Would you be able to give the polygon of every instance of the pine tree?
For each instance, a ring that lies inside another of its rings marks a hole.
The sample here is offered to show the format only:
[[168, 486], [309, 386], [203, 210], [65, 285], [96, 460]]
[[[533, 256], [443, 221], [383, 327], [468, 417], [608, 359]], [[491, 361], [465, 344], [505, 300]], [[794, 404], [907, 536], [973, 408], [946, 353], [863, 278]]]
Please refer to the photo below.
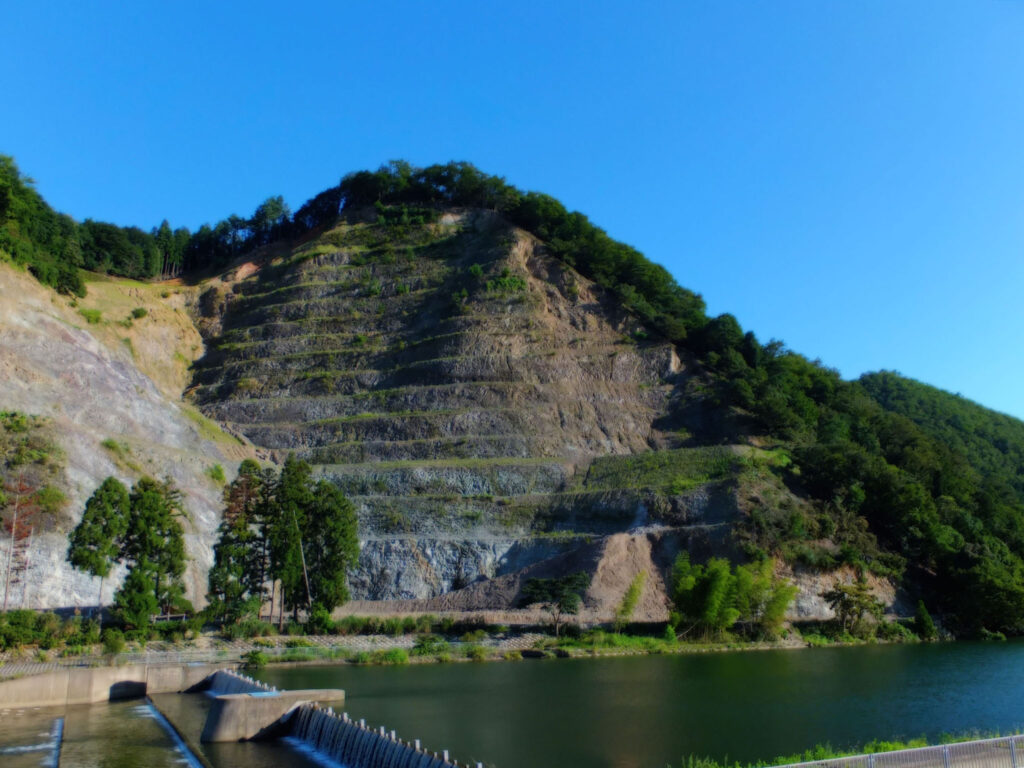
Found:
[[108, 477], [87, 501], [82, 518], [69, 537], [68, 562], [74, 567], [99, 578], [99, 598], [97, 603], [102, 617], [102, 591], [104, 578], [108, 576], [113, 565], [119, 560], [129, 520], [130, 502], [128, 491], [120, 481], [113, 477]]

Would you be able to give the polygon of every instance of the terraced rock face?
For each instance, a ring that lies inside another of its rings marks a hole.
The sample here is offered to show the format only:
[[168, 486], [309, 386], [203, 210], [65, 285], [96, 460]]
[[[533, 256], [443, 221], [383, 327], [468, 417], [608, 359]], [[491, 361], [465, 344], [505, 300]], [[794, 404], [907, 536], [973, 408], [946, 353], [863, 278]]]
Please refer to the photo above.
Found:
[[[579, 545], [586, 538], [659, 522], [680, 524], [706, 508], [693, 488], [720, 475], [703, 472], [705, 456], [691, 466], [693, 477], [659, 475], [656, 482], [633, 476], [631, 457], [656, 449], [675, 449], [680, 438], [664, 428], [670, 399], [689, 375], [671, 345], [645, 341], [639, 324], [596, 287], [545, 253], [539, 242], [486, 211], [451, 213], [428, 225], [387, 226], [368, 222], [343, 224], [225, 288], [211, 288], [199, 302], [211, 348], [196, 374], [193, 396], [204, 412], [281, 457], [293, 451], [342, 488], [357, 503], [363, 547], [359, 570], [351, 582], [356, 598], [427, 598], [521, 568]], [[613, 485], [602, 480], [615, 465], [620, 476]], [[593, 457], [603, 457], [605, 475], [591, 467]], [[679, 481], [674, 493], [663, 492], [670, 481]]]

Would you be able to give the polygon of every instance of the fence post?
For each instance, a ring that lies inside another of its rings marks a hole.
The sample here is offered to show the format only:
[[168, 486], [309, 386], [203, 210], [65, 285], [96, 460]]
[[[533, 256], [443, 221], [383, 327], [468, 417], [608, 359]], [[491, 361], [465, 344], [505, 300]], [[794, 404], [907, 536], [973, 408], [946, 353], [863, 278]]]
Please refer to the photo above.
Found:
[[944, 768], [950, 768], [950, 761], [949, 746], [945, 745], [942, 749], [944, 765]]
[[1015, 745], [1015, 741], [1013, 737], [1011, 737], [1009, 742], [1010, 746], [1010, 751], [1012, 768], [1017, 768], [1017, 762]]

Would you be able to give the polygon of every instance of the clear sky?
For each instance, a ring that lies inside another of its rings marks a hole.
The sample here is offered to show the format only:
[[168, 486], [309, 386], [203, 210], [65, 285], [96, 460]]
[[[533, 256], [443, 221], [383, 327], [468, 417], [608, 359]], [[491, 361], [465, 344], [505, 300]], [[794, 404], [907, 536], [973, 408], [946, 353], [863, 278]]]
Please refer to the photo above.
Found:
[[163, 220], [191, 227], [235, 213], [247, 216], [265, 197], [281, 193], [294, 208], [347, 173], [401, 157], [418, 164], [464, 159], [523, 188], [547, 192], [670, 269], [681, 284], [704, 295], [711, 313], [730, 312], [763, 340], [773, 338], [850, 376], [888, 368], [1024, 418], [1024, 258], [1024, 4], [1011, 0], [935, 0], [587, 2], [250, 2], [4, 3], [0, 153], [11, 154], [55, 208], [73, 215], [149, 227]]

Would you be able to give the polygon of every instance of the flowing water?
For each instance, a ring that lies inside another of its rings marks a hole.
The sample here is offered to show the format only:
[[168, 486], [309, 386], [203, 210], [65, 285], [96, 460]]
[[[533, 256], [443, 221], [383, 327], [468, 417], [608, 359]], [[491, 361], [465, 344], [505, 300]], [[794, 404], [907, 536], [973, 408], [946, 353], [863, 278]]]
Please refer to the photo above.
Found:
[[[746, 762], [799, 751], [820, 742], [849, 747], [872, 740], [1013, 729], [1024, 725], [1024, 641], [1001, 644], [953, 644], [717, 653], [657, 657], [415, 665], [407, 667], [308, 666], [267, 668], [256, 676], [279, 688], [341, 687], [347, 690], [346, 712], [374, 727], [384, 725], [406, 740], [420, 739], [429, 750], [449, 750], [459, 761], [504, 768], [663, 768], [690, 753]], [[160, 768], [184, 765], [182, 753], [148, 706], [136, 701], [60, 709], [0, 710], [0, 767], [23, 768], [53, 765], [54, 722], [64, 718], [60, 765], [66, 768]], [[307, 768], [311, 760], [285, 743], [203, 745], [204, 756], [217, 768]], [[209, 701], [202, 695], [165, 694], [154, 698], [182, 728], [198, 733]]]

